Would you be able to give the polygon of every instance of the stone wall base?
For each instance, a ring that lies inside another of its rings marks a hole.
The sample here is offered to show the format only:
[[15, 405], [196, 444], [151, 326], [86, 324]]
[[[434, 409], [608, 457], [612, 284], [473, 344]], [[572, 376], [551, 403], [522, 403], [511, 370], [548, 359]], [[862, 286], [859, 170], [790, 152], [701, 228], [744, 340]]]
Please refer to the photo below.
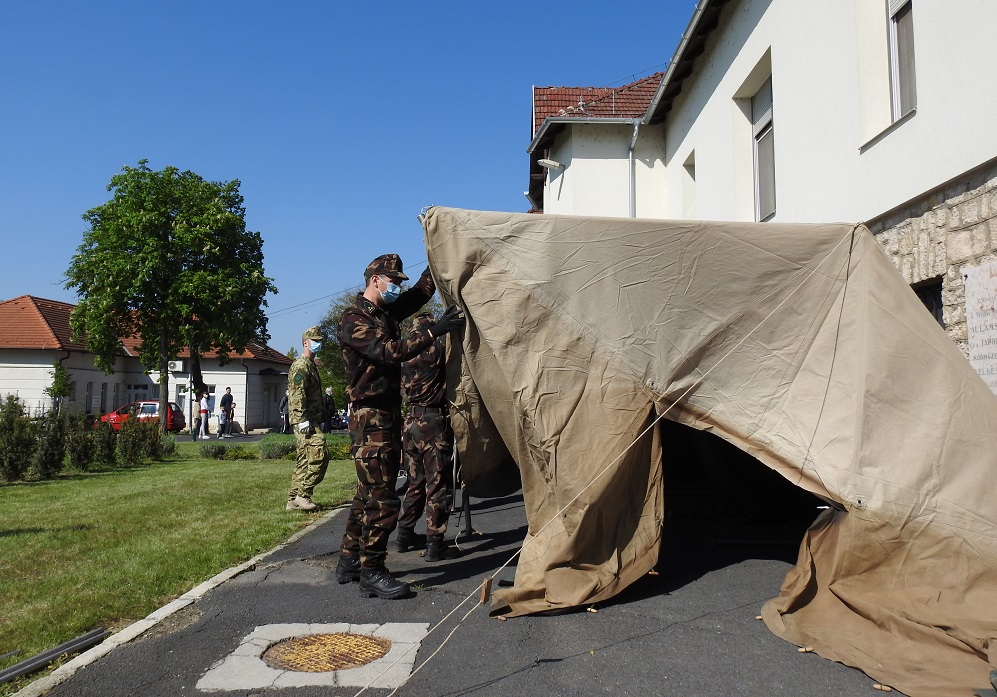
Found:
[[914, 285], [933, 280], [941, 280], [945, 330], [968, 357], [968, 350], [964, 278], [966, 269], [997, 259], [997, 159], [988, 162], [866, 223], [870, 230], [880, 242], [907, 283]]

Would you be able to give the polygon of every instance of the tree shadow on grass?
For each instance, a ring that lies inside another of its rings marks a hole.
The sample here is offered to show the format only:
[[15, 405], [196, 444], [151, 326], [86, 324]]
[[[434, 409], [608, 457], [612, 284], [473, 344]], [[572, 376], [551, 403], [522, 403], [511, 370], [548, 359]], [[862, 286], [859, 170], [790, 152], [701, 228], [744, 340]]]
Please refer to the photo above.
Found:
[[23, 535], [42, 533], [52, 533], [76, 531], [91, 530], [96, 527], [92, 525], [79, 524], [66, 526], [46, 528], [39, 527], [21, 528], [0, 529], [0, 538], [13, 537]]

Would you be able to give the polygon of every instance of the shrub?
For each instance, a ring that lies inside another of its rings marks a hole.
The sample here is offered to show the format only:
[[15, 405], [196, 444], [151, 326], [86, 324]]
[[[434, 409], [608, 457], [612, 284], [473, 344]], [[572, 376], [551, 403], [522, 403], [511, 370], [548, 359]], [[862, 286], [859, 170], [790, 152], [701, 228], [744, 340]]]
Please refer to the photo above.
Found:
[[221, 459], [228, 460], [254, 460], [258, 458], [257, 454], [254, 450], [244, 446], [236, 445], [227, 448]]
[[37, 443], [32, 462], [32, 474], [39, 479], [50, 479], [63, 469], [67, 449], [66, 444], [67, 416], [56, 412], [50, 412], [38, 429]]
[[141, 464], [145, 458], [147, 450], [146, 436], [144, 426], [139, 419], [130, 418], [123, 421], [117, 435], [116, 450], [116, 458], [119, 465], [123, 467], [127, 467]]
[[163, 433], [158, 420], [144, 420], [139, 422], [141, 427], [140, 430], [142, 446], [142, 455], [143, 459], [147, 459], [162, 460], [163, 454]]
[[93, 457], [90, 464], [111, 467], [115, 465], [116, 461], [116, 449], [117, 433], [109, 423], [97, 420], [93, 434]]
[[296, 441], [293, 436], [272, 434], [266, 436], [259, 441], [259, 458], [265, 460], [273, 460], [286, 458], [289, 454], [293, 455], [296, 451]]
[[80, 471], [88, 470], [94, 459], [95, 436], [94, 429], [89, 425], [86, 415], [82, 413], [69, 414], [66, 432], [66, 447], [68, 455], [70, 468]]
[[203, 458], [210, 459], [223, 459], [227, 450], [226, 446], [220, 443], [203, 443], [200, 448], [200, 453]]
[[350, 452], [350, 444], [347, 442], [332, 442], [327, 445], [330, 460], [348, 460], [352, 459]]
[[35, 446], [35, 424], [26, 417], [24, 406], [15, 395], [7, 395], [5, 401], [0, 404], [0, 474], [9, 482], [19, 479], [32, 461], [32, 456]]
[[163, 458], [172, 456], [177, 453], [178, 447], [175, 437], [171, 434], [167, 433], [168, 434], [161, 434], [161, 455]]

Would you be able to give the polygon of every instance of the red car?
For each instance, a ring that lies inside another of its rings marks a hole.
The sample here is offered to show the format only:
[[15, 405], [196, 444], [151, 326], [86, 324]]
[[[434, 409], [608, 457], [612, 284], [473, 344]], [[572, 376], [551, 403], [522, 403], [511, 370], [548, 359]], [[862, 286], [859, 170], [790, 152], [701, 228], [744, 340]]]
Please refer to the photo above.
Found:
[[[153, 420], [158, 421], [158, 416], [159, 401], [136, 401], [128, 404], [114, 411], [101, 416], [100, 421], [110, 423], [116, 431], [120, 429], [123, 422], [134, 416], [142, 420]], [[167, 417], [167, 430], [171, 432], [178, 432], [186, 427], [185, 417], [178, 404], [169, 401], [169, 411]]]

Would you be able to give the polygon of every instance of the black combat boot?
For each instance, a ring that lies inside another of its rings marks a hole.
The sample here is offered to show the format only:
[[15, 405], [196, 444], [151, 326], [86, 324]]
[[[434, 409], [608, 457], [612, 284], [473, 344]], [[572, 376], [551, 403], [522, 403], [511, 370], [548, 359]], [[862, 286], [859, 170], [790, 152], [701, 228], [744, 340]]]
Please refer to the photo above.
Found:
[[376, 596], [386, 599], [396, 599], [404, 597], [410, 594], [410, 588], [408, 584], [397, 580], [383, 567], [371, 570], [362, 569], [360, 575], [360, 595], [367, 598]]
[[403, 528], [398, 528], [395, 543], [395, 549], [400, 552], [406, 552], [425, 548], [426, 544], [426, 535], [415, 533], [413, 529]]
[[337, 582], [343, 584], [360, 580], [361, 572], [359, 556], [352, 556], [348, 557], [340, 556], [336, 568], [335, 573]]
[[432, 539], [428, 540], [424, 559], [427, 562], [435, 562], [459, 558], [461, 556], [460, 552], [456, 547], [449, 545], [441, 538], [439, 539]]

